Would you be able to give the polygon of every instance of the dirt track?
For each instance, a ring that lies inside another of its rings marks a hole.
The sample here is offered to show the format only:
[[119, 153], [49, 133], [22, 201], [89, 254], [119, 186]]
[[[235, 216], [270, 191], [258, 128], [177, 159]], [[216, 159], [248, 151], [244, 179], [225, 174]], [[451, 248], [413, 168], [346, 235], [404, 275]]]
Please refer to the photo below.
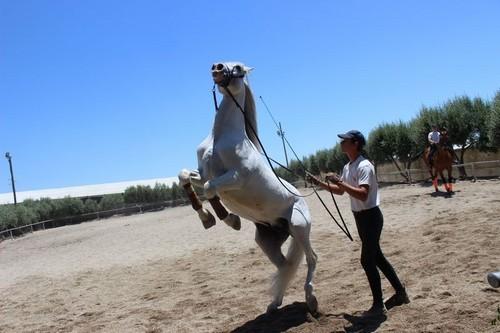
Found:
[[[313, 218], [312, 243], [319, 257], [315, 285], [321, 313], [318, 318], [311, 317], [305, 310], [302, 287], [306, 268], [304, 263], [286, 295], [283, 308], [273, 315], [265, 315], [264, 311], [270, 298], [267, 292], [274, 269], [254, 242], [254, 225], [246, 221], [238, 233], [221, 223], [205, 231], [189, 206], [140, 215], [114, 218], [37, 232], [21, 238], [0, 243], [0, 332], [342, 332], [499, 332], [500, 324], [492, 326], [500, 300], [500, 289], [492, 289], [484, 279], [489, 271], [500, 270], [500, 179], [490, 179], [473, 183], [466, 181], [455, 184], [456, 194], [451, 198], [433, 194], [431, 187], [398, 185], [382, 188], [382, 209], [386, 218], [381, 247], [409, 288], [412, 302], [408, 305], [391, 309], [386, 321], [369, 323], [356, 321], [356, 316], [370, 305], [371, 295], [359, 261], [359, 240], [350, 243], [331, 221], [316, 199], [308, 199]], [[336, 197], [352, 232], [356, 233], [346, 197]], [[383, 284], [386, 297], [392, 293], [385, 278]], [[322, 192], [323, 197], [329, 202], [329, 194]]]

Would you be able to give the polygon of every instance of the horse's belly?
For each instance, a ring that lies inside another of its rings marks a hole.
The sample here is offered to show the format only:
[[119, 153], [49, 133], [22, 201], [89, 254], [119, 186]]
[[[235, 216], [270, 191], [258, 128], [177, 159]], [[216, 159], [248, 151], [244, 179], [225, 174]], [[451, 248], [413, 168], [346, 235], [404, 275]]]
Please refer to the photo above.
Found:
[[294, 198], [283, 194], [284, 193], [261, 193], [244, 190], [232, 191], [223, 192], [219, 194], [223, 203], [229, 210], [238, 215], [254, 222], [263, 222], [272, 223], [282, 218], [288, 219], [291, 214]]

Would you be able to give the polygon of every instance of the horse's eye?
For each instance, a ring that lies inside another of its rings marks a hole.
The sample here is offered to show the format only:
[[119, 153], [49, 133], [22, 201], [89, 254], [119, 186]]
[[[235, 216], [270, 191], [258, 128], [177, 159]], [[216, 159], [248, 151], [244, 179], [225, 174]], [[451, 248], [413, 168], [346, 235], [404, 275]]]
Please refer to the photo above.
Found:
[[242, 70], [241, 66], [237, 65], [235, 67], [234, 65], [233, 71], [238, 72], [236, 73], [240, 73]]
[[216, 69], [219, 70], [223, 70], [224, 66], [224, 65], [219, 63], [219, 64], [216, 65]]

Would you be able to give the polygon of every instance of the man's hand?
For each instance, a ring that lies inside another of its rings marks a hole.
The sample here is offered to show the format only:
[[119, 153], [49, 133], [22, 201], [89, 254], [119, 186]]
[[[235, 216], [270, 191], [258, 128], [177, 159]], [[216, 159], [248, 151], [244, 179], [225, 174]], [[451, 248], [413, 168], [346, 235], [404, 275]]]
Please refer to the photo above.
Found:
[[330, 182], [337, 185], [342, 182], [338, 174], [334, 173], [329, 173], [325, 175], [325, 179]]

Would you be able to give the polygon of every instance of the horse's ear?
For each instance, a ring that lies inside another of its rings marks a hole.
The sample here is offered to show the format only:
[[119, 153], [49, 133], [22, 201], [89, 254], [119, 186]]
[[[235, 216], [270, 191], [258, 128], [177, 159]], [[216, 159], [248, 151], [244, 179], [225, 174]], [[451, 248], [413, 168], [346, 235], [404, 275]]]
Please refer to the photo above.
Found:
[[244, 67], [243, 69], [245, 74], [247, 74], [251, 72], [251, 71], [255, 69], [253, 67], [249, 67], [245, 66]]

